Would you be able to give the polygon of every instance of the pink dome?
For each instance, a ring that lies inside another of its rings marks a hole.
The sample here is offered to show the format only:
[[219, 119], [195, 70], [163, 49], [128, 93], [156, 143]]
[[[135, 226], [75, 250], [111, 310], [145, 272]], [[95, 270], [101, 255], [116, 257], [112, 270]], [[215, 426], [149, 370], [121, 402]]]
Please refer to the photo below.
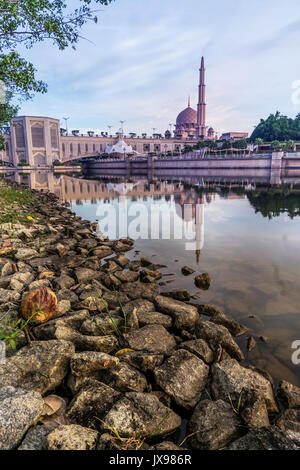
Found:
[[211, 126], [208, 130], [208, 134], [210, 135], [214, 134], [214, 130]]
[[190, 107], [188, 107], [180, 113], [177, 118], [176, 122], [177, 126], [187, 124], [197, 124], [197, 112], [193, 109]]

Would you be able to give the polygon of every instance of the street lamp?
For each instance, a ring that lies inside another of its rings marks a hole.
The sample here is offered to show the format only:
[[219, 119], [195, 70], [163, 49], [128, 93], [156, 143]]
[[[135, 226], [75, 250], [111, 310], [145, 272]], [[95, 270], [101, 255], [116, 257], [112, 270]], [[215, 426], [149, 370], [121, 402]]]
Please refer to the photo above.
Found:
[[124, 131], [123, 126], [126, 121], [124, 120], [120, 120], [121, 127], [122, 133], [123, 135]]
[[64, 117], [61, 119], [65, 120], [66, 134], [67, 136], [68, 134], [68, 128], [67, 121], [71, 118], [69, 117]]
[[112, 126], [110, 125], [106, 126], [109, 128], [109, 133], [111, 137], [111, 130]]

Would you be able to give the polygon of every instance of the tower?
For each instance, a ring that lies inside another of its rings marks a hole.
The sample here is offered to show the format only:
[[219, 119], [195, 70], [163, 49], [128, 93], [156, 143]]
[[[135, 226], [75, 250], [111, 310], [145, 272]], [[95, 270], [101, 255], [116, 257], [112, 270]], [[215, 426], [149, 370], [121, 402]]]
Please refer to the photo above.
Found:
[[201, 62], [200, 72], [199, 93], [198, 103], [197, 110], [197, 138], [200, 138], [202, 136], [206, 137], [206, 115], [205, 92], [205, 72], [204, 57], [202, 57]]

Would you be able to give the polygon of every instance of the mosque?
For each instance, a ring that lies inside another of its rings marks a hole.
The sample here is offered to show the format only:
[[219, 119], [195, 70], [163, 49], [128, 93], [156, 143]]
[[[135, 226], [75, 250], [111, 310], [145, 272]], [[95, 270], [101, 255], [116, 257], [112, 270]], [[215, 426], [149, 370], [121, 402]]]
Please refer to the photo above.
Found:
[[[201, 60], [197, 111], [192, 108], [189, 99], [187, 108], [180, 112], [176, 120], [176, 124], [173, 136], [170, 130], [166, 131], [164, 135], [158, 134], [151, 136], [144, 134], [140, 137], [130, 133], [130, 137], [124, 136], [123, 131], [113, 136], [103, 132], [99, 135], [90, 131], [85, 135], [73, 130], [71, 134], [60, 127], [60, 119], [42, 116], [20, 116], [13, 118], [10, 127], [4, 135], [5, 141], [5, 149], [0, 152], [0, 162], [16, 167], [25, 165], [35, 168], [49, 168], [56, 162], [70, 162], [87, 157], [96, 157], [106, 155], [120, 158], [142, 156], [151, 154], [166, 155], [181, 154], [186, 145], [190, 145], [191, 141], [204, 140], [215, 140], [214, 128], [206, 126], [205, 77], [205, 71], [204, 56]], [[233, 140], [247, 137], [248, 133], [228, 133], [223, 135], [225, 139]]]
[[181, 111], [177, 117], [174, 137], [178, 139], [196, 139], [200, 140], [206, 139], [213, 140], [215, 134], [214, 129], [210, 127], [207, 133], [206, 120], [205, 83], [205, 70], [204, 57], [202, 57], [201, 61], [199, 85], [198, 102], [197, 111], [190, 106], [190, 97], [188, 101], [188, 107]]

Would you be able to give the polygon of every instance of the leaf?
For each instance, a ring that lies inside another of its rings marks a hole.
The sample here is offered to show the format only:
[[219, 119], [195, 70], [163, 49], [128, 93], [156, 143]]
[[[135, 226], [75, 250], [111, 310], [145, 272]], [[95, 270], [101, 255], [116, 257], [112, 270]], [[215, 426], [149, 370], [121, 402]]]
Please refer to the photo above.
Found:
[[115, 355], [117, 357], [124, 354], [131, 352], [134, 352], [134, 350], [129, 348], [124, 348], [126, 349], [122, 349], [116, 352]]

